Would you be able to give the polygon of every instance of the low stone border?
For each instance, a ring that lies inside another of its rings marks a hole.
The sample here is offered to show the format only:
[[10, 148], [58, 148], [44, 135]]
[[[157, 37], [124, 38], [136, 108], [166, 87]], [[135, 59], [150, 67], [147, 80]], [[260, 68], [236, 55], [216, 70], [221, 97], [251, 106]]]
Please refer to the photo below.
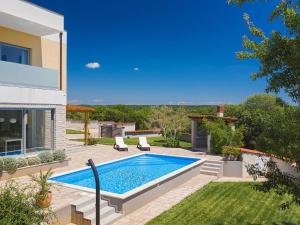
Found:
[[19, 168], [14, 173], [10, 174], [6, 171], [4, 171], [1, 173], [0, 174], [0, 181], [6, 180], [8, 179], [15, 178], [32, 174], [36, 173], [40, 171], [46, 171], [50, 169], [60, 168], [61, 167], [68, 166], [69, 159], [68, 161], [68, 159], [63, 161], [58, 161], [47, 163], [46, 163], [35, 165]]
[[244, 162], [242, 161], [224, 161], [223, 164], [223, 176], [228, 177], [236, 177], [243, 178], [250, 177], [250, 176], [247, 172], [247, 170]]

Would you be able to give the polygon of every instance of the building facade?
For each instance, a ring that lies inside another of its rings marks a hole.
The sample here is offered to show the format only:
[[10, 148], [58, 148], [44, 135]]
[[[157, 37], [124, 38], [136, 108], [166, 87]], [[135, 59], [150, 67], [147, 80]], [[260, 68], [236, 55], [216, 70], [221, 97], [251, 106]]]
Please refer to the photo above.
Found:
[[67, 76], [66, 72], [67, 56], [67, 38], [64, 29], [64, 17], [61, 15], [27, 2], [19, 0], [0, 0], [0, 156], [9, 155], [25, 154], [38, 151], [52, 149], [65, 149], [66, 107], [66, 98]]

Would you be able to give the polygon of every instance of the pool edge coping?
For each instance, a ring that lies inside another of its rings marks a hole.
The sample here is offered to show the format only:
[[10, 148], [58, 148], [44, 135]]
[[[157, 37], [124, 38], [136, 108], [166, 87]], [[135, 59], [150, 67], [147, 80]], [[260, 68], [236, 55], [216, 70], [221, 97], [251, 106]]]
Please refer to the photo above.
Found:
[[[124, 160], [143, 155], [152, 155], [167, 156], [183, 158], [198, 159], [197, 161], [167, 174], [142, 185], [133, 189], [122, 194], [119, 194], [111, 192], [104, 191], [100, 191], [100, 194], [105, 196], [109, 196], [123, 200], [125, 200], [139, 193], [144, 191], [149, 188], [159, 185], [161, 182], [165, 181], [190, 170], [191, 169], [198, 166], [206, 161], [206, 159], [200, 157], [184, 156], [154, 153], [141, 153], [133, 155], [132, 155], [109, 161], [100, 163], [95, 165], [96, 167], [111, 163], [118, 161]], [[57, 181], [51, 180], [50, 181], [51, 183], [58, 184], [67, 187], [91, 193], [95, 193], [96, 191], [95, 189], [91, 188], [84, 187], [77, 185], [69, 184]], [[56, 175], [50, 177], [50, 179], [72, 173], [88, 169], [90, 169], [89, 165], [81, 168], [68, 171], [56, 174]]]

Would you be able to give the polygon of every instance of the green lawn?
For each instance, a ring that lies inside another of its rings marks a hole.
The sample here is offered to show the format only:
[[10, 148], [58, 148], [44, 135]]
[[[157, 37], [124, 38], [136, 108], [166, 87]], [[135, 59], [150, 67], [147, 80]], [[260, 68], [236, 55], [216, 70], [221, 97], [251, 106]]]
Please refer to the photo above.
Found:
[[[152, 146], [163, 146], [165, 142], [164, 143], [164, 139], [160, 136], [158, 137], [147, 137], [148, 143]], [[97, 138], [96, 141], [99, 144], [108, 145], [112, 145], [115, 143], [115, 139], [113, 138]], [[128, 145], [137, 145], [138, 143], [138, 137], [133, 137], [131, 138], [124, 138], [124, 142]], [[183, 148], [192, 148], [191, 143], [183, 141], [180, 141], [180, 147]], [[78, 141], [85, 141], [82, 139], [78, 139]]]
[[75, 130], [71, 129], [66, 129], [66, 134], [84, 134], [84, 131]]
[[283, 224], [288, 225], [295, 225], [300, 224], [300, 207], [294, 206], [287, 210], [279, 210], [278, 205], [284, 201], [287, 197], [279, 197], [273, 193], [266, 193], [258, 192], [253, 189], [253, 183], [211, 183], [200, 190], [188, 197], [178, 204], [169, 210], [163, 213], [148, 223], [146, 225], [226, 225], [240, 225], [244, 224], [275, 225]]

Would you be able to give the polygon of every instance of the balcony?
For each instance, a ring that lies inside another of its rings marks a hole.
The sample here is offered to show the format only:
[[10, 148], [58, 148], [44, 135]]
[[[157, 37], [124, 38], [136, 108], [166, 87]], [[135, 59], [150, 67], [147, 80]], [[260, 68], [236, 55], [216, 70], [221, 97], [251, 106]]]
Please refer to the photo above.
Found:
[[47, 35], [56, 34], [64, 31], [64, 18], [63, 16], [45, 9], [33, 4], [26, 1], [14, 0], [5, 1], [5, 0], [0, 1], [0, 26], [9, 28], [23, 32], [38, 36], [42, 36]]
[[57, 70], [43, 68], [27, 65], [2, 61], [0, 61], [0, 85], [14, 86], [21, 87], [37, 88], [44, 89], [59, 90], [59, 75]]

